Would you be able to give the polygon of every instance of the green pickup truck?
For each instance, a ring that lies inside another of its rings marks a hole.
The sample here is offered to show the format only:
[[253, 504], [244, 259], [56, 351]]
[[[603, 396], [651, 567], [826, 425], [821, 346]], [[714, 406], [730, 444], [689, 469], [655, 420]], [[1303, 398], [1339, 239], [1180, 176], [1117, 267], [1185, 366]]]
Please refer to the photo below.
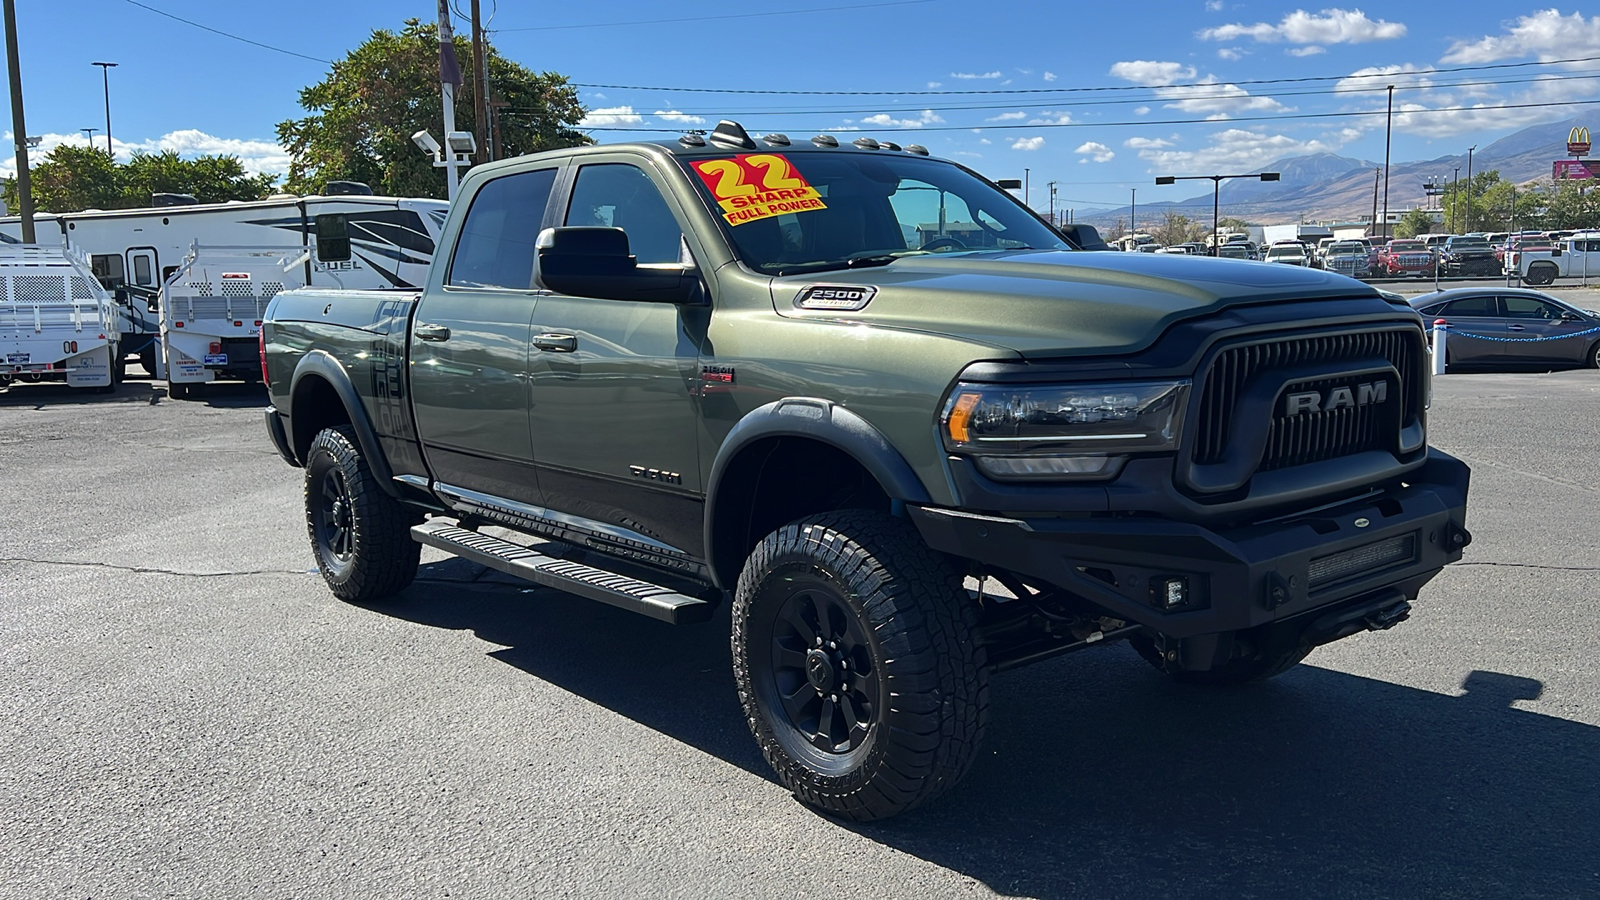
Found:
[[463, 183], [421, 292], [302, 289], [276, 295], [261, 331], [269, 433], [283, 459], [302, 469], [312, 553], [335, 596], [373, 602], [411, 585], [422, 545], [669, 623], [703, 622], [727, 599], [737, 692], [753, 734], [782, 782], [805, 803], [861, 821], [896, 814], [945, 791], [973, 764], [986, 725], [991, 672], [1121, 640], [1175, 680], [1225, 686], [1280, 674], [1320, 644], [1403, 621], [1422, 587], [1466, 547], [1467, 465], [1426, 445], [1430, 365], [1420, 317], [1401, 301], [1340, 275], [1231, 260], [1084, 251], [982, 176], [913, 145], [750, 134], [727, 121], [708, 136], [547, 152], [475, 167]]

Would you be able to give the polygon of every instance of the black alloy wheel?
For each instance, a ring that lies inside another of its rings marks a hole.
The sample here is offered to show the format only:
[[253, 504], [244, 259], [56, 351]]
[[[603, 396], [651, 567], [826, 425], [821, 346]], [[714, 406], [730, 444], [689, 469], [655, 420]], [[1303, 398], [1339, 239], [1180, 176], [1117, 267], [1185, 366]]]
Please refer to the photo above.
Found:
[[360, 450], [352, 428], [345, 426], [320, 431], [306, 454], [305, 507], [310, 542], [320, 572], [334, 595], [349, 602], [371, 602], [391, 595], [407, 587], [415, 578], [420, 558], [420, 545], [411, 538], [410, 527], [421, 517], [382, 490]]
[[878, 512], [847, 510], [806, 517], [774, 531], [753, 549], [740, 576], [734, 602], [732, 642], [735, 680], [749, 727], [778, 778], [801, 802], [859, 822], [895, 815], [931, 799], [957, 783], [975, 759], [987, 720], [988, 680], [985, 651], [976, 638], [976, 607], [961, 587], [961, 576], [950, 560], [928, 549], [909, 522]]

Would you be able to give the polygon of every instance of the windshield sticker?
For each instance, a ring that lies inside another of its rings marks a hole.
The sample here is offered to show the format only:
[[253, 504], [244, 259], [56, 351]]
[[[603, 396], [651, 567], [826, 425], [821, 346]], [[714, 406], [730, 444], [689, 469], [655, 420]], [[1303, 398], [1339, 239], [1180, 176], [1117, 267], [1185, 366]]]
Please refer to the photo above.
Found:
[[695, 169], [723, 210], [724, 219], [733, 227], [773, 216], [825, 209], [820, 192], [805, 179], [785, 156], [774, 154], [743, 154], [731, 158], [713, 159], [694, 163]]

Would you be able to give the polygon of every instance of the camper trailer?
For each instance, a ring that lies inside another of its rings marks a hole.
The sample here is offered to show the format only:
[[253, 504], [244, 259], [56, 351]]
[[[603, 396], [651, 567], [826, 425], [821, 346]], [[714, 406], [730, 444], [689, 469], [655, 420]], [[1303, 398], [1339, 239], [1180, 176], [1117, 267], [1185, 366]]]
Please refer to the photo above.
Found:
[[[154, 375], [153, 339], [159, 330], [156, 311], [150, 308], [162, 283], [180, 268], [194, 243], [209, 245], [302, 247], [317, 244], [317, 235], [325, 230], [349, 237], [349, 259], [323, 261], [314, 251], [302, 264], [302, 284], [367, 289], [420, 287], [449, 205], [441, 200], [372, 196], [362, 184], [334, 182], [329, 188], [350, 193], [309, 196], [280, 195], [261, 201], [200, 204], [187, 195], [157, 194], [152, 207], [121, 210], [96, 210], [36, 216], [36, 235], [40, 245], [63, 245], [86, 257], [101, 285], [112, 291], [123, 291], [132, 298], [121, 339], [121, 352], [139, 355], [147, 371]], [[20, 220], [16, 217], [0, 218], [0, 242], [20, 244]]]

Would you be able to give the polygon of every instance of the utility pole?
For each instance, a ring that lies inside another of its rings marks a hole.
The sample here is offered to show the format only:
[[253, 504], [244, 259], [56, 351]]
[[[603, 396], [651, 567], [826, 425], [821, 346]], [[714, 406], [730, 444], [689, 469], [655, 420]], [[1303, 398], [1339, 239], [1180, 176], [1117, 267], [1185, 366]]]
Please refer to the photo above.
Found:
[[461, 73], [454, 49], [449, 0], [438, 0], [438, 32], [440, 43], [440, 66], [441, 92], [445, 133], [445, 167], [447, 174], [447, 196], [452, 202], [455, 198], [459, 183], [457, 155], [449, 145], [449, 136], [456, 131], [454, 103], [455, 91], [462, 83]]
[[1047, 183], [1049, 191], [1049, 218], [1050, 222], [1053, 227], [1057, 226], [1054, 204], [1056, 193], [1056, 181], [1051, 181]]
[[6, 45], [17, 171], [16, 179], [22, 240], [24, 244], [36, 244], [33, 202], [27, 154], [27, 132], [25, 124], [20, 73], [20, 65], [14, 0], [2, 0], [6, 34]]
[[1384, 167], [1383, 216], [1384, 235], [1387, 236], [1388, 197], [1388, 174], [1390, 166], [1390, 155], [1392, 132], [1392, 114], [1394, 90], [1394, 85], [1388, 85], [1388, 108], [1386, 128], [1385, 161]]
[[475, 90], [475, 132], [478, 149], [478, 162], [488, 162], [496, 158], [496, 150], [491, 143], [488, 124], [490, 87], [489, 88], [487, 49], [480, 18], [480, 0], [470, 0]]
[[1375, 166], [1375, 175], [1372, 218], [1373, 228], [1373, 236], [1377, 237], [1377, 229], [1378, 223], [1377, 218], [1378, 208], [1379, 186], [1381, 172], [1381, 168]]
[[111, 121], [109, 95], [109, 68], [116, 67], [119, 63], [111, 62], [95, 62], [91, 64], [102, 68], [105, 99], [105, 106], [107, 145], [108, 156], [114, 156], [112, 141]]
[[1024, 205], [1031, 210], [1031, 198], [1030, 177], [1031, 169], [1025, 167], [1024, 190]]
[[1130, 235], [1138, 233], [1136, 219], [1136, 202], [1137, 188], [1131, 188], [1130, 218], [1130, 228], [1129, 233]]
[[1467, 172], [1468, 170], [1467, 195], [1463, 232], [1470, 232], [1472, 223], [1472, 161], [1476, 145], [1472, 145], [1469, 149]]
[[1448, 227], [1450, 233], [1455, 234], [1455, 216], [1459, 202], [1459, 180], [1460, 166], [1454, 168], [1450, 198], [1449, 222]]

